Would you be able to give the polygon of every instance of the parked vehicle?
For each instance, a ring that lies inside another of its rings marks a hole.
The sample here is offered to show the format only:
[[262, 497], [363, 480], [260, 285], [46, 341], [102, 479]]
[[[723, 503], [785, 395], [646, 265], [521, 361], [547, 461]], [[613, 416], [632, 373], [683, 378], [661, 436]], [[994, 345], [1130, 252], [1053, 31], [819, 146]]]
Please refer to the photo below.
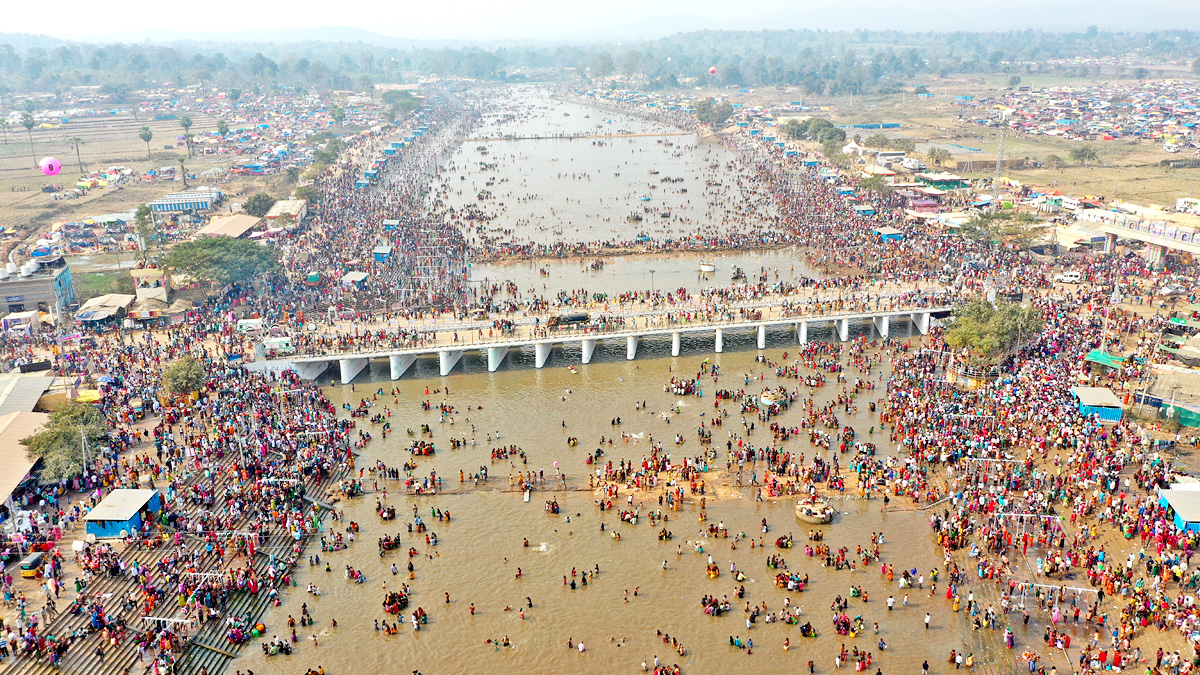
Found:
[[1057, 275], [1052, 279], [1056, 282], [1063, 283], [1077, 284], [1082, 282], [1082, 276], [1080, 272], [1076, 271], [1068, 271]]

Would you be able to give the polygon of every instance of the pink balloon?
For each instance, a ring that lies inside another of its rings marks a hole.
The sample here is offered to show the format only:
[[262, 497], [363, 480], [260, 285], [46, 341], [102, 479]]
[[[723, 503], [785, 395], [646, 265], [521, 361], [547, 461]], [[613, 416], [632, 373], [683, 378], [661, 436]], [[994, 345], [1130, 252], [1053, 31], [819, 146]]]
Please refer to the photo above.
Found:
[[61, 172], [62, 168], [61, 162], [57, 159], [52, 157], [45, 157], [40, 162], [40, 167], [44, 175], [49, 176], [53, 176], [57, 175]]

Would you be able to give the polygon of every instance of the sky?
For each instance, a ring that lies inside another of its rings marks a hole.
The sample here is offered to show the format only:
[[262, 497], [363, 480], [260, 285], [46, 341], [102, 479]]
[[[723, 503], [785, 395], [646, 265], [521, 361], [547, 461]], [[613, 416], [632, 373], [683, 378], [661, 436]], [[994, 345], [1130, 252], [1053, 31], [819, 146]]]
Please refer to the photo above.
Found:
[[[119, 11], [88, 0], [59, 0], [51, 13], [38, 3], [12, 3], [5, 10], [0, 32], [44, 34], [80, 40], [139, 39], [157, 34], [174, 39], [191, 32], [270, 31], [345, 25], [407, 39], [491, 41], [526, 40], [570, 42], [652, 37], [703, 28], [760, 29], [771, 28], [884, 29], [892, 26], [903, 30], [976, 30], [1035, 27], [1081, 30], [1092, 22], [1105, 29], [1200, 28], [1200, 2], [1193, 0], [909, 0], [901, 4], [891, 0], [759, 0], [749, 3], [709, 0], [458, 0], [447, 2], [364, 0], [344, 4], [312, 0], [267, 1], [209, 0], [200, 4], [165, 2], [129, 6]], [[342, 10], [354, 6], [353, 14]]]

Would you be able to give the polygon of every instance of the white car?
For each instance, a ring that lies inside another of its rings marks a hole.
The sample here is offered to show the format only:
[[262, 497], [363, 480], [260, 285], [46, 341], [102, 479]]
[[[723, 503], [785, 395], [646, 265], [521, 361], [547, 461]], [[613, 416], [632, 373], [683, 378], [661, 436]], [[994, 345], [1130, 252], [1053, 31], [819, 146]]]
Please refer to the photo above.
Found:
[[1077, 271], [1069, 271], [1056, 275], [1053, 279], [1054, 282], [1075, 284], [1081, 283], [1082, 279], [1081, 273]]

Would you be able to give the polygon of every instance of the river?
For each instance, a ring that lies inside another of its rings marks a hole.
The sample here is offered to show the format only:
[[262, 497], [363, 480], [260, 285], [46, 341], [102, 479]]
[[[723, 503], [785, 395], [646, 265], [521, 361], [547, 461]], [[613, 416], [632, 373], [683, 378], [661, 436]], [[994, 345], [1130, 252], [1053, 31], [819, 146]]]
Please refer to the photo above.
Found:
[[[913, 674], [925, 659], [942, 673], [950, 648], [975, 650], [965, 616], [950, 612], [944, 594], [912, 589], [909, 606], [900, 606], [904, 591], [882, 579], [878, 567], [839, 572], [802, 553], [812, 527], [795, 519], [793, 498], [755, 502], [753, 487], [731, 488], [728, 496], [707, 499], [708, 523], [699, 523], [699, 496], [690, 496], [667, 523], [651, 526], [645, 514], [658, 507], [658, 492], [627, 492], [613, 502], [625, 508], [628, 493], [643, 514], [637, 525], [621, 522], [613, 511], [600, 512], [588, 485], [586, 457], [602, 446], [606, 461], [642, 461], [653, 437], [676, 459], [704, 454], [695, 429], [714, 418], [712, 391], [702, 397], [667, 394], [662, 387], [674, 376], [694, 377], [699, 369], [719, 366], [719, 383], [702, 377], [704, 387], [760, 392], [766, 387], [798, 387], [795, 379], [779, 378], [755, 356], [791, 363], [797, 348], [794, 333], [770, 331], [766, 350], [757, 351], [752, 333], [726, 335], [724, 354], [712, 354], [711, 338], [684, 338], [682, 356], [669, 357], [669, 340], [645, 340], [636, 361], [625, 360], [624, 349], [602, 347], [586, 367], [572, 351], [556, 352], [544, 369], [532, 368], [532, 352], [511, 354], [505, 368], [489, 374], [484, 358], [470, 352], [450, 377], [440, 378], [434, 360], [420, 360], [401, 381], [390, 381], [384, 363], [377, 363], [353, 385], [328, 388], [334, 402], [356, 404], [365, 397], [389, 417], [394, 433], [382, 441], [379, 426], [359, 417], [360, 428], [377, 437], [360, 454], [358, 467], [399, 466], [411, 458], [407, 431], [430, 425], [438, 452], [417, 459], [416, 477], [441, 476], [446, 494], [406, 498], [399, 481], [377, 481], [399, 517], [383, 523], [374, 511], [379, 492], [341, 502], [345, 522], [325, 522], [327, 535], [353, 521], [362, 529], [347, 550], [321, 554], [322, 565], [297, 567], [297, 585], [267, 617], [267, 635], [288, 635], [287, 617], [299, 617], [305, 603], [317, 622], [298, 631], [302, 643], [292, 656], [265, 657], [253, 644], [234, 666], [257, 673], [296, 673], [323, 665], [329, 674], [388, 672], [459, 673], [490, 669], [536, 673], [575, 671], [595, 673], [639, 672], [642, 661], [678, 664], [689, 674], [728, 672], [797, 673], [813, 660], [817, 673], [831, 673], [840, 644], [875, 653], [870, 672]], [[507, 159], [491, 173], [510, 180], [502, 190], [540, 195], [527, 203], [508, 202], [493, 224], [535, 241], [633, 236], [639, 228], [624, 220], [648, 182], [647, 159], [612, 177], [620, 158], [650, 156], [662, 175], [701, 181], [706, 171], [726, 171], [725, 154], [711, 170], [706, 160], [721, 147], [677, 136], [669, 149], [651, 137], [634, 137], [598, 149], [589, 140], [487, 142]], [[560, 290], [586, 288], [590, 293], [726, 285], [734, 265], [790, 278], [809, 271], [788, 251], [713, 256], [719, 270], [705, 278], [688, 255], [612, 258], [597, 272], [574, 260], [475, 266], [473, 280], [512, 281], [550, 296]], [[923, 574], [944, 569], [931, 543], [927, 511], [881, 512], [882, 500], [858, 500], [849, 484], [846, 493], [823, 492], [840, 511], [832, 525], [820, 526], [831, 549], [868, 547], [871, 534], [883, 532], [882, 560]], [[578, 132], [601, 124], [624, 130], [645, 130], [648, 124], [631, 118], [606, 123], [614, 114], [559, 102], [530, 87], [516, 94], [512, 118], [486, 122], [480, 134]], [[684, 195], [660, 187], [652, 206], [673, 211], [661, 228], [720, 227], [720, 218], [708, 219], [702, 184]], [[880, 388], [857, 397], [857, 413], [838, 417], [887, 456], [896, 454], [867, 407], [881, 392], [889, 358], [869, 376]], [[803, 639], [797, 625], [758, 622], [747, 631], [747, 602], [778, 613], [788, 596], [821, 636]], [[722, 471], [730, 431], [759, 448], [772, 443], [764, 424], [745, 436], [736, 404], [724, 402], [729, 415], [712, 436]], [[866, 590], [871, 600], [851, 599], [848, 615], [862, 615], [868, 628], [855, 638], [832, 631], [830, 604], [836, 596], [848, 597], [852, 584]], [[766, 557], [781, 552], [790, 570], [811, 576], [807, 591], [791, 594], [774, 586]], [[508, 486], [510, 473], [544, 471], [548, 485], [526, 501]], [[410, 583], [412, 604], [399, 618], [383, 614], [384, 593]], [[719, 523], [766, 543], [766, 548], [701, 535], [703, 526]], [[404, 548], [415, 547], [413, 580], [408, 580], [405, 550], [378, 554], [376, 539], [397, 532]], [[707, 616], [699, 604], [703, 595], [729, 596], [733, 610], [721, 617]], [[439, 539], [437, 547], [406, 528], [415, 508]], [[777, 421], [799, 427], [809, 388], [801, 386], [800, 398]], [[830, 458], [801, 435], [779, 446], [788, 451]], [[836, 397], [843, 386], [832, 377], [812, 394], [818, 408]], [[492, 447], [522, 448], [528, 461], [489, 461]], [[600, 568], [591, 584], [571, 591], [562, 577]], [[592, 176], [591, 181], [554, 178], [549, 163]], [[481, 159], [470, 141], [453, 158], [459, 168]], [[428, 623], [415, 633], [406, 617], [417, 605], [428, 611]], [[473, 199], [480, 175], [474, 166], [465, 183], [461, 206]], [[745, 598], [738, 600], [730, 564], [747, 574]], [[663, 630], [688, 648], [680, 657], [655, 634]], [[460, 470], [469, 475], [487, 466], [491, 480], [458, 482]], [[342, 574], [347, 564], [366, 573], [366, 583], [356, 585]], [[798, 547], [779, 551], [772, 541], [793, 532]], [[729, 645], [731, 636], [754, 639], [752, 653]], [[397, 621], [397, 636], [375, 630], [377, 620]], [[711, 581], [704, 572], [710, 553], [723, 574]], [[451, 512], [448, 524], [429, 517], [432, 508]], [[812, 327], [811, 340], [830, 340], [827, 328]], [[553, 516], [543, 506], [552, 496], [564, 507]], [[553, 487], [556, 471], [566, 473], [568, 490]], [[906, 322], [892, 331], [899, 340], [910, 340]], [[593, 207], [581, 193], [608, 195]], [[451, 450], [449, 438], [467, 439], [466, 447]], [[322, 588], [318, 598], [303, 591], [310, 582]], [[655, 536], [664, 527], [675, 534], [669, 542]], [[884, 606], [889, 592], [897, 598], [895, 612]], [[455, 409], [443, 417], [436, 409], [443, 401]], [[923, 622], [926, 611], [934, 615], [929, 631]], [[511, 647], [488, 644], [508, 637]]]

